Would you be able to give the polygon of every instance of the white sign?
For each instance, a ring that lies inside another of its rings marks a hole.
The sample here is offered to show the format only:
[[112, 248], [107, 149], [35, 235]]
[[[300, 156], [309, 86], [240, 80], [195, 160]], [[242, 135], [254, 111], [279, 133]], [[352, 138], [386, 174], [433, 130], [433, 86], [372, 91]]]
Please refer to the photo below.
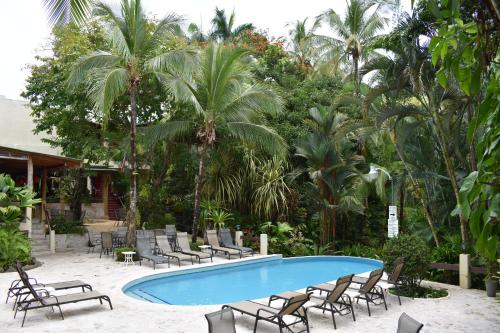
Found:
[[397, 237], [399, 233], [399, 227], [397, 217], [397, 206], [389, 206], [388, 230], [388, 238]]

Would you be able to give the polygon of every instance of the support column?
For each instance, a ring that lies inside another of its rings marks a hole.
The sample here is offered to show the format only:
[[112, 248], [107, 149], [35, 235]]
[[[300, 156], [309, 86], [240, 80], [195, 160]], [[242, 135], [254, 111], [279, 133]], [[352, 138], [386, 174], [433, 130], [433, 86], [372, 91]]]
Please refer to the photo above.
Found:
[[[27, 164], [27, 188], [31, 190], [33, 190], [33, 163], [32, 158], [29, 154]], [[25, 212], [26, 220], [26, 226], [28, 231], [28, 235], [31, 239], [32, 229], [32, 208], [26, 208], [26, 214]]]
[[260, 234], [260, 254], [263, 255], [267, 255], [268, 253], [268, 235], [266, 234]]
[[471, 287], [471, 282], [470, 261], [470, 255], [468, 254], [460, 254], [459, 259], [459, 283], [460, 287], [466, 289], [470, 289]]
[[104, 174], [103, 176], [102, 187], [102, 198], [104, 214], [103, 218], [105, 219], [109, 219], [108, 211], [109, 199], [108, 195], [109, 193], [109, 186], [110, 178], [108, 174]]
[[41, 214], [40, 221], [43, 222], [41, 221], [48, 223], [46, 220], [45, 212], [46, 208], [47, 185], [47, 169], [45, 168], [44, 167], [42, 175], [41, 192], [41, 201], [42, 199], [41, 208]]

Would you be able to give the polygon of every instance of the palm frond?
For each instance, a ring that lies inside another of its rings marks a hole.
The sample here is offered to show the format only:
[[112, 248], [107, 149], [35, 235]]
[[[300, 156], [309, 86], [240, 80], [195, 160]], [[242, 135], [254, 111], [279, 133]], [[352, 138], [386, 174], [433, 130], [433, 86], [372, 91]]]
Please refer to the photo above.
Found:
[[230, 133], [244, 143], [248, 143], [258, 147], [271, 155], [285, 156], [287, 152], [287, 145], [283, 138], [273, 130], [263, 125], [241, 122], [229, 122], [227, 125]]
[[170, 141], [185, 137], [193, 134], [193, 123], [189, 121], [165, 121], [158, 124], [153, 125], [146, 127], [143, 131], [144, 139], [147, 144], [155, 144], [164, 141]]
[[44, 8], [48, 15], [49, 23], [53, 25], [68, 24], [66, 23], [73, 22], [79, 25], [83, 25], [89, 17], [91, 12], [92, 6], [92, 0], [42, 0]]
[[99, 68], [102, 69], [112, 67], [120, 63], [120, 57], [111, 54], [107, 52], [102, 51], [98, 51], [89, 55], [81, 57], [74, 66], [68, 78], [68, 85], [70, 88], [74, 88], [84, 81], [89, 71]]

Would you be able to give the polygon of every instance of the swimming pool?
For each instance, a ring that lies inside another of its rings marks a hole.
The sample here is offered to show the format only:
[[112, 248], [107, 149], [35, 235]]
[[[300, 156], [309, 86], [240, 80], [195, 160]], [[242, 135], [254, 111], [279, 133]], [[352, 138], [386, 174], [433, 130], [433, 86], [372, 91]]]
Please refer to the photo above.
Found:
[[288, 258], [284, 259], [279, 256], [265, 257], [260, 260], [252, 260], [224, 265], [210, 266], [158, 274], [132, 281], [123, 287], [124, 293], [132, 297], [156, 303], [179, 305], [195, 305], [224, 304], [249, 299], [257, 299], [281, 292], [301, 289], [310, 285], [334, 280], [343, 275], [367, 272], [382, 267], [382, 263], [376, 260], [354, 257], [332, 256], [319, 256]]

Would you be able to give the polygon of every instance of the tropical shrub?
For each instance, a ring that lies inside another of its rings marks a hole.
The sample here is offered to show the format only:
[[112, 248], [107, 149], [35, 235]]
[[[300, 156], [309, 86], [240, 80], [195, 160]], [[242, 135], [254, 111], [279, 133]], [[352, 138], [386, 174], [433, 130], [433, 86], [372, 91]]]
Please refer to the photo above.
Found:
[[341, 249], [341, 253], [346, 256], [350, 256], [361, 257], [367, 258], [380, 259], [381, 249], [379, 248], [372, 247], [361, 244], [353, 244], [355, 245], [347, 246]]
[[17, 260], [24, 264], [29, 264], [32, 262], [31, 253], [31, 245], [29, 240], [25, 234], [15, 229], [11, 228], [1, 227], [0, 230], [0, 271], [7, 270], [11, 266], [16, 263]]
[[405, 257], [405, 265], [403, 273], [408, 282], [408, 286], [411, 291], [414, 291], [418, 289], [422, 280], [426, 275], [430, 267], [431, 259], [430, 249], [422, 239], [414, 235], [399, 235], [401, 236], [389, 239], [385, 244], [382, 251], [382, 260], [384, 261], [386, 271], [391, 271], [394, 260], [398, 257]]
[[23, 208], [32, 207], [42, 201], [39, 199], [35, 199], [36, 193], [25, 187], [17, 187], [10, 175], [0, 174], [0, 223], [4, 223], [8, 227], [12, 227], [17, 228], [18, 224], [21, 220]]
[[79, 220], [73, 221], [75, 220], [66, 220], [63, 216], [53, 218], [50, 222], [50, 226], [52, 230], [54, 230], [56, 234], [78, 234], [83, 235], [86, 231], [85, 227], [81, 223]]
[[[116, 261], [121, 262], [125, 261], [124, 260], [124, 256], [123, 252], [131, 251], [135, 251], [135, 248], [131, 247], [121, 247], [119, 248], [115, 248], [116, 260]], [[135, 261], [139, 261], [140, 259], [137, 253], [133, 255], [133, 260]]]

